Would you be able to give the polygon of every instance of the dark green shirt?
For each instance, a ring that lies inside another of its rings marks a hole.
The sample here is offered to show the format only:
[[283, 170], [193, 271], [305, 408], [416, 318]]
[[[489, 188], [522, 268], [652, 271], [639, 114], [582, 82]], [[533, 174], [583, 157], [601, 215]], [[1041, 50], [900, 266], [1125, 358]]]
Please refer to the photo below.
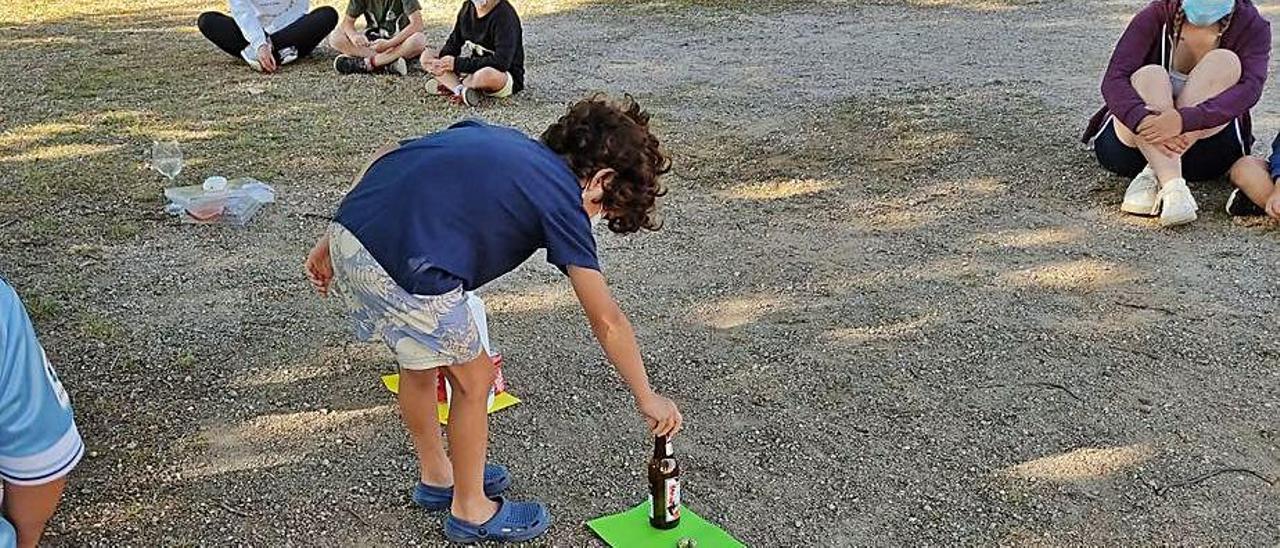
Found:
[[364, 17], [367, 29], [383, 31], [389, 35], [396, 33], [408, 26], [410, 14], [418, 12], [421, 8], [418, 0], [349, 0], [347, 11], [348, 16], [353, 18]]

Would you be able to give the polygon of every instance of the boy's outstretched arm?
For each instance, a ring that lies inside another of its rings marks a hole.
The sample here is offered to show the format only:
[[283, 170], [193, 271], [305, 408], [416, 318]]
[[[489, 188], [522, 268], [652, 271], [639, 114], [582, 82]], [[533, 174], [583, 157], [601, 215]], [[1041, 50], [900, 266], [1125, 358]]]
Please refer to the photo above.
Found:
[[672, 436], [680, 430], [683, 420], [678, 408], [671, 400], [656, 393], [650, 385], [631, 324], [613, 298], [601, 273], [593, 269], [569, 266], [568, 273], [575, 292], [591, 325], [593, 331], [604, 351], [632, 392], [639, 411], [646, 420], [654, 434]]

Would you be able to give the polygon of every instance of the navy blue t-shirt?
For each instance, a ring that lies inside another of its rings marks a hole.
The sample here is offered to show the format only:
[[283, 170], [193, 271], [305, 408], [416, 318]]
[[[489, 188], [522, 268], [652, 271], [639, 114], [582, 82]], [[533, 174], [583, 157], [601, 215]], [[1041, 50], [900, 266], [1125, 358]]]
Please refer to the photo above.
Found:
[[339, 206], [335, 220], [350, 231], [399, 285], [413, 294], [440, 295], [460, 286], [471, 291], [516, 268], [537, 250], [546, 247], [548, 261], [566, 272], [569, 265], [600, 270], [590, 221], [583, 207], [579, 182], [564, 159], [540, 143], [515, 130], [467, 120], [441, 132], [407, 142], [375, 162]]

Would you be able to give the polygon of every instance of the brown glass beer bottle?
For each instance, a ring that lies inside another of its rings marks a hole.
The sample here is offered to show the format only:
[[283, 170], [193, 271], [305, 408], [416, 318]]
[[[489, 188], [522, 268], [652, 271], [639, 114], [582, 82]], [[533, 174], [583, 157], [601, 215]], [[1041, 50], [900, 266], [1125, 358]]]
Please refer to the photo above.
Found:
[[680, 469], [673, 452], [671, 444], [666, 436], [656, 436], [654, 444], [654, 452], [648, 466], [648, 475], [651, 505], [650, 518], [651, 526], [660, 529], [673, 529], [679, 524], [681, 503], [680, 492]]

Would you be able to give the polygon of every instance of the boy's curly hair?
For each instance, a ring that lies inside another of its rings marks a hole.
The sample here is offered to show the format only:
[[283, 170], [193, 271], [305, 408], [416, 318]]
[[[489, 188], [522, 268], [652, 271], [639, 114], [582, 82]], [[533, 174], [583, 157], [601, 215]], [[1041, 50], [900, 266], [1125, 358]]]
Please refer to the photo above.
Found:
[[602, 204], [608, 214], [608, 228], [615, 233], [627, 234], [645, 230], [658, 230], [662, 225], [656, 218], [656, 199], [666, 193], [658, 178], [670, 170], [671, 159], [661, 150], [659, 140], [649, 130], [649, 116], [629, 94], [619, 103], [602, 94], [595, 94], [571, 106], [566, 114], [545, 130], [540, 139], [548, 147], [565, 158], [576, 176], [585, 180], [601, 169], [610, 168], [617, 172], [611, 184], [604, 189]]

